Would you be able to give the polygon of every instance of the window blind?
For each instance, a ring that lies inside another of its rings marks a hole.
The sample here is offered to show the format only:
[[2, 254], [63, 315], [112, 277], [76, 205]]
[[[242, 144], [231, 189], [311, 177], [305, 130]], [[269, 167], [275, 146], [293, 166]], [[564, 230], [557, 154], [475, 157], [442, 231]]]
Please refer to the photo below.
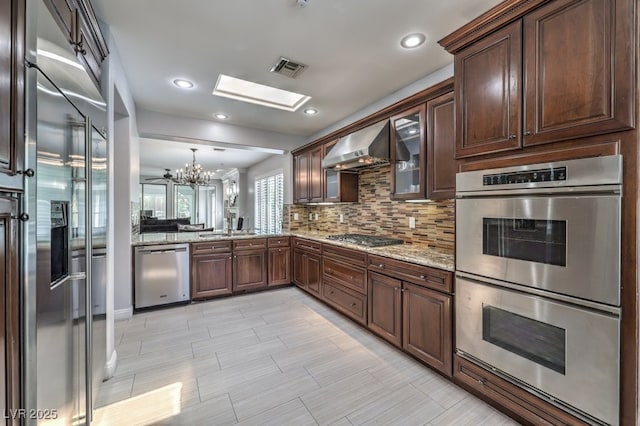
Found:
[[283, 205], [283, 190], [284, 180], [283, 173], [268, 176], [255, 180], [255, 229], [257, 233], [278, 233], [282, 232]]

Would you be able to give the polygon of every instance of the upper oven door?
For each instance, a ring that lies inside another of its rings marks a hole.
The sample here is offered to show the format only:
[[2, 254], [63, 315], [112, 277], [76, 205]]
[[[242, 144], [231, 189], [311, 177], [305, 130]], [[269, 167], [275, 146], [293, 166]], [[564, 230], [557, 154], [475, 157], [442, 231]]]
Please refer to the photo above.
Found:
[[489, 197], [481, 198], [460, 198], [456, 200], [456, 264], [457, 270], [611, 305], [620, 306], [620, 195], [592, 195], [581, 195]]

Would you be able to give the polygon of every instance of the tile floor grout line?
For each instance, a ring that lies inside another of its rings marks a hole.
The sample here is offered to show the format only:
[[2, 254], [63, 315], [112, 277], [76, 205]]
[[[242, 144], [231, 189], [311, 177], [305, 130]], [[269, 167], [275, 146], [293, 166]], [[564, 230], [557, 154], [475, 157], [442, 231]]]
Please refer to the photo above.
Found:
[[318, 425], [320, 424], [311, 411], [304, 402], [301, 395], [296, 399], [300, 400], [300, 401], [307, 411], [315, 421], [316, 425]]

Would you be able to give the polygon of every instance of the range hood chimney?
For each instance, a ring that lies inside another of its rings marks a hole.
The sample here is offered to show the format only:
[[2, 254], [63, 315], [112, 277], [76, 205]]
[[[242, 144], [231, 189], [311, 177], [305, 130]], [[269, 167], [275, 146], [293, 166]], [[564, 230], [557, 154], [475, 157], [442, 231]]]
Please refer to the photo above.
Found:
[[385, 120], [357, 131], [339, 139], [338, 141], [322, 161], [322, 167], [337, 170], [356, 170], [389, 163], [390, 142], [389, 133], [389, 120]]

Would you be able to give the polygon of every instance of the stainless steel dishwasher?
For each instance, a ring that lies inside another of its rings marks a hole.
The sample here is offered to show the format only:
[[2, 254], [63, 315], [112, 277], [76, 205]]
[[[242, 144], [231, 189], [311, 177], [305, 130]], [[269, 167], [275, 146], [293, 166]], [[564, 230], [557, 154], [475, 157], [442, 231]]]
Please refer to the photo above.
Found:
[[189, 244], [171, 244], [167, 245], [139, 246], [135, 250], [135, 269], [134, 300], [136, 309], [167, 304], [189, 300]]

